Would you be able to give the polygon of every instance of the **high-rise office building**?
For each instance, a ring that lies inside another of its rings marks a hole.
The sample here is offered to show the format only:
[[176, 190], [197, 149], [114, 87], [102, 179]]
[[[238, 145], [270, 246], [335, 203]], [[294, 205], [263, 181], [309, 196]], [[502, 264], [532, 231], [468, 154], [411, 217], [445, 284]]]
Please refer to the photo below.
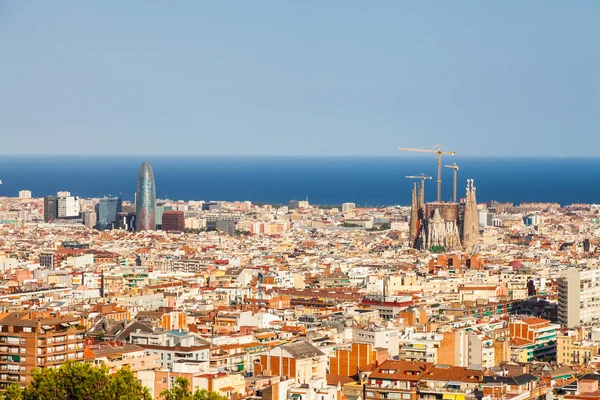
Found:
[[155, 230], [156, 226], [155, 219], [156, 197], [156, 190], [153, 172], [152, 168], [148, 162], [145, 162], [141, 165], [137, 181], [136, 198], [136, 231], [151, 230]]
[[101, 223], [115, 223], [117, 219], [117, 214], [122, 211], [122, 202], [120, 198], [103, 198], [99, 200], [97, 208], [98, 222]]
[[97, 221], [97, 213], [95, 212], [84, 212], [83, 214], [82, 212], [83, 221], [84, 225], [89, 228], [93, 228], [96, 225]]
[[155, 221], [156, 229], [162, 229], [162, 220], [163, 214], [165, 210], [165, 206], [163, 205], [157, 205], [155, 209]]
[[162, 219], [162, 230], [167, 231], [182, 232], [185, 228], [185, 222], [184, 211], [179, 211], [167, 210], [163, 212]]
[[[58, 218], [74, 218], [79, 216], [80, 211], [79, 198], [73, 196], [67, 195], [69, 196], [58, 196]], [[67, 192], [61, 192], [64, 193], [69, 193]]]
[[600, 268], [585, 269], [569, 268], [563, 272], [558, 281], [558, 322], [565, 327], [570, 328], [586, 326], [597, 326], [600, 322], [600, 297], [598, 294], [600, 291]]
[[54, 220], [58, 218], [58, 196], [44, 196], [44, 222], [49, 222]]

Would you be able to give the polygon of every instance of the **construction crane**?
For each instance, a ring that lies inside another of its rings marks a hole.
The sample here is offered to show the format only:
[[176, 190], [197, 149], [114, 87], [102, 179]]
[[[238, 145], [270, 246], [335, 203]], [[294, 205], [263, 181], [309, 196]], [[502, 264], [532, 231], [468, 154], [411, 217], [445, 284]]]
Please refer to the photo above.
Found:
[[457, 172], [459, 168], [456, 164], [456, 162], [452, 163], [454, 164], [444, 166], [447, 168], [453, 169], [453, 202], [456, 203], [457, 201]]
[[403, 151], [417, 152], [428, 153], [432, 153], [436, 154], [437, 158], [437, 170], [438, 174], [437, 181], [437, 202], [441, 202], [441, 174], [442, 170], [441, 165], [441, 157], [443, 154], [450, 155], [455, 155], [455, 152], [453, 151], [442, 150], [442, 146], [439, 144], [434, 148], [398, 148], [398, 150]]
[[427, 175], [423, 173], [422, 173], [418, 175], [408, 176], [405, 177], [408, 179], [420, 179], [421, 181], [421, 197], [423, 200], [424, 203], [424, 181], [427, 179], [432, 179], [432, 177]]

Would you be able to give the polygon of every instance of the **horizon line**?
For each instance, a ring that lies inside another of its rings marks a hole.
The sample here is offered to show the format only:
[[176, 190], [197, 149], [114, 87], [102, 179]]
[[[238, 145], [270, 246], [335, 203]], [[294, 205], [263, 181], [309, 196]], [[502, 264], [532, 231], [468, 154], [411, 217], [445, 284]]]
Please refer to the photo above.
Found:
[[[424, 154], [409, 154], [405, 153], [391, 154], [198, 154], [184, 153], [180, 154], [140, 153], [124, 153], [120, 154], [98, 153], [4, 153], [0, 153], [0, 156], [11, 157], [30, 157], [34, 156], [55, 157], [265, 157], [291, 157], [295, 158], [308, 157], [330, 157], [335, 158], [339, 157], [374, 158], [410, 157], [411, 158], [432, 156]], [[548, 155], [544, 154], [540, 155], [508, 155], [504, 154], [484, 155], [465, 154], [455, 156], [459, 157], [480, 158], [600, 158], [600, 155]]]

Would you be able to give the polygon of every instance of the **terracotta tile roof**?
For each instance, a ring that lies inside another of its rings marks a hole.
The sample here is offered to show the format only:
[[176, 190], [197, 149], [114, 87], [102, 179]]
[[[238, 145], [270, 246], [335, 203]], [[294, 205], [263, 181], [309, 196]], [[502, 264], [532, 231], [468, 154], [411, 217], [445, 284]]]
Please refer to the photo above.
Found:
[[441, 364], [437, 364], [424, 373], [421, 379], [426, 380], [451, 381], [457, 381], [471, 383], [479, 382], [482, 378], [483, 374], [483, 370], [475, 370], [464, 367], [460, 367]]
[[326, 375], [327, 385], [330, 386], [336, 386], [338, 383], [342, 385], [349, 383], [355, 383], [356, 381], [352, 378], [347, 376], [341, 375], [328, 374]]
[[536, 325], [540, 324], [549, 323], [550, 321], [545, 319], [532, 317], [533, 318], [528, 318], [521, 320], [524, 323], [531, 325]]
[[521, 346], [530, 344], [534, 343], [532, 341], [520, 338], [513, 338], [510, 340], [510, 344], [516, 346]]
[[389, 379], [405, 381], [419, 381], [429, 369], [433, 367], [433, 363], [405, 361], [386, 360], [374, 370], [370, 376], [371, 379]]

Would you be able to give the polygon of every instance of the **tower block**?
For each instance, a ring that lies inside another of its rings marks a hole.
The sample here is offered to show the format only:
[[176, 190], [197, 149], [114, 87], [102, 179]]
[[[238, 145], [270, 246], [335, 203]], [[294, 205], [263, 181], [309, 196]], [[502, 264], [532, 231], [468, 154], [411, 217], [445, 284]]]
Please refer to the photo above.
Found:
[[463, 238], [462, 242], [464, 251], [471, 252], [478, 241], [478, 233], [479, 235], [476, 195], [476, 190], [473, 179], [468, 179], [467, 182], [465, 207], [463, 225]]

